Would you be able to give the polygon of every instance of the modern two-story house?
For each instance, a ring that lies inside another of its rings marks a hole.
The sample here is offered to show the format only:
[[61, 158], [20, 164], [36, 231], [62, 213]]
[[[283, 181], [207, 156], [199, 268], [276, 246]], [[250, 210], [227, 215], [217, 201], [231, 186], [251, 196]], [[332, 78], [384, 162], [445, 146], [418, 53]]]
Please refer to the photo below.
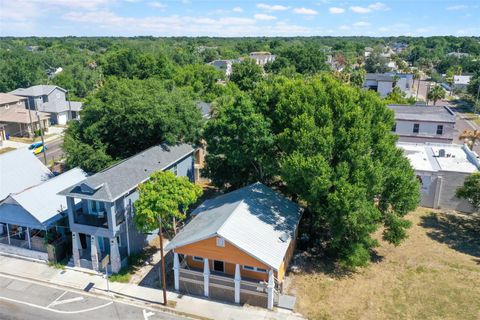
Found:
[[179, 176], [185, 176], [194, 181], [194, 164], [195, 150], [191, 145], [182, 144], [174, 146], [159, 145], [150, 148], [121, 162], [91, 176], [59, 193], [67, 197], [69, 223], [72, 234], [72, 243], [73, 265], [77, 267], [89, 268], [99, 271], [101, 260], [109, 254], [112, 272], [118, 272], [122, 266], [126, 265], [128, 256], [134, 253], [140, 252], [143, 248], [155, 235], [146, 235], [137, 231], [132, 220], [134, 213], [134, 203], [138, 198], [137, 186], [148, 180], [152, 173], [161, 170], [171, 170]]
[[399, 141], [406, 142], [431, 142], [452, 143], [455, 128], [456, 118], [454, 112], [447, 107], [423, 106], [397, 105], [389, 105], [388, 107], [395, 112], [395, 124], [392, 131], [399, 136]]
[[375, 91], [379, 93], [381, 97], [385, 97], [392, 92], [395, 87], [397, 87], [403, 92], [407, 94], [412, 90], [413, 84], [413, 74], [389, 73], [366, 73], [365, 80], [363, 86], [366, 89]]
[[27, 88], [18, 88], [10, 93], [14, 95], [27, 98], [27, 108], [47, 113], [50, 115], [50, 122], [53, 124], [57, 124], [64, 125], [70, 120], [79, 118], [79, 113], [82, 107], [82, 103], [74, 101], [67, 101], [66, 96], [67, 90], [54, 85], [38, 85]]

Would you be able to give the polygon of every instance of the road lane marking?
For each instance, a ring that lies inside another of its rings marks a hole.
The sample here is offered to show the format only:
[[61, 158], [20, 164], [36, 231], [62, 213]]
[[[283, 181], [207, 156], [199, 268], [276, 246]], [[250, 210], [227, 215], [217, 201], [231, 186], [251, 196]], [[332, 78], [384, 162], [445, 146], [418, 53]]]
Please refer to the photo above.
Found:
[[63, 311], [50, 308], [22, 301], [0, 296], [0, 300], [26, 305], [35, 308], [61, 314], [74, 314], [83, 313], [100, 309], [110, 305], [113, 304], [113, 300], [103, 305], [98, 306], [87, 309], [80, 310], [74, 311]]
[[80, 296], [79, 297], [75, 297], [70, 299], [68, 299], [57, 301], [52, 302], [49, 306], [50, 307], [52, 307], [58, 305], [70, 303], [83, 300], [84, 298]]
[[143, 314], [144, 320], [148, 320], [148, 318], [156, 314], [153, 312], [147, 312], [144, 308], [143, 310]]
[[63, 293], [52, 302], [48, 305], [47, 304], [47, 308], [48, 308], [54, 303], [57, 301], [67, 293], [69, 291], [64, 291]]

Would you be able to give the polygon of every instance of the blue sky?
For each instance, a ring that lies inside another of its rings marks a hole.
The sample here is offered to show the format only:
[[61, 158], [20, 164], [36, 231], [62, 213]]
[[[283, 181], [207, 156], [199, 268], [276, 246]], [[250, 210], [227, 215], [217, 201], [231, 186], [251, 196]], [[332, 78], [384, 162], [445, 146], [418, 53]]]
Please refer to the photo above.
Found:
[[408, 35], [412, 36], [453, 35], [457, 36], [472, 35], [480, 36], [480, 0], [449, 1], [445, 0], [362, 1], [358, 0], [348, 1], [319, 0], [315, 1], [268, 1], [264, 0], [254, 1], [167, 0], [0, 0], [0, 36], [64, 36], [68, 35], [81, 36], [127, 36], [142, 35], [165, 36], [294, 36], [328, 35], [333, 36], [361, 35], [372, 36]]

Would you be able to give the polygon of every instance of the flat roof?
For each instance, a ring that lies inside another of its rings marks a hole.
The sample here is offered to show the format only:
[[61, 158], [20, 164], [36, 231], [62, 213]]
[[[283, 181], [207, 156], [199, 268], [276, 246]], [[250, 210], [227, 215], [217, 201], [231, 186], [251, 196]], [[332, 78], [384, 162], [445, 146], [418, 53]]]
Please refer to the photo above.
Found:
[[398, 142], [396, 147], [403, 149], [406, 157], [408, 158], [414, 170], [436, 172], [440, 171], [466, 173], [472, 173], [478, 171], [480, 168], [480, 160], [476, 154], [468, 149], [467, 145], [433, 143], [420, 143]]
[[387, 106], [395, 112], [395, 120], [421, 121], [440, 122], [451, 123], [455, 123], [456, 119], [455, 115], [450, 108], [443, 106], [429, 106], [407, 105], [400, 105], [392, 104]]

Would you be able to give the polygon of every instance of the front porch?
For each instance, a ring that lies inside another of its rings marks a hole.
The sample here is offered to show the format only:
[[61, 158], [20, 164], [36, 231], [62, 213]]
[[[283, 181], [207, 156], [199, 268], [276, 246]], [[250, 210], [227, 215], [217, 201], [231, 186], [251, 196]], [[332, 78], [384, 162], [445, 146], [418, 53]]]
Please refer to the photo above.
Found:
[[187, 265], [187, 257], [174, 252], [173, 271], [174, 269], [174, 290], [186, 293], [241, 304], [247, 304], [272, 309], [274, 305], [278, 305], [279, 293], [279, 286], [274, 277], [272, 269], [267, 274], [268, 281], [257, 280], [243, 276], [242, 278], [241, 265], [236, 264], [234, 275], [210, 269], [210, 263], [208, 259], [203, 259], [203, 269]]

